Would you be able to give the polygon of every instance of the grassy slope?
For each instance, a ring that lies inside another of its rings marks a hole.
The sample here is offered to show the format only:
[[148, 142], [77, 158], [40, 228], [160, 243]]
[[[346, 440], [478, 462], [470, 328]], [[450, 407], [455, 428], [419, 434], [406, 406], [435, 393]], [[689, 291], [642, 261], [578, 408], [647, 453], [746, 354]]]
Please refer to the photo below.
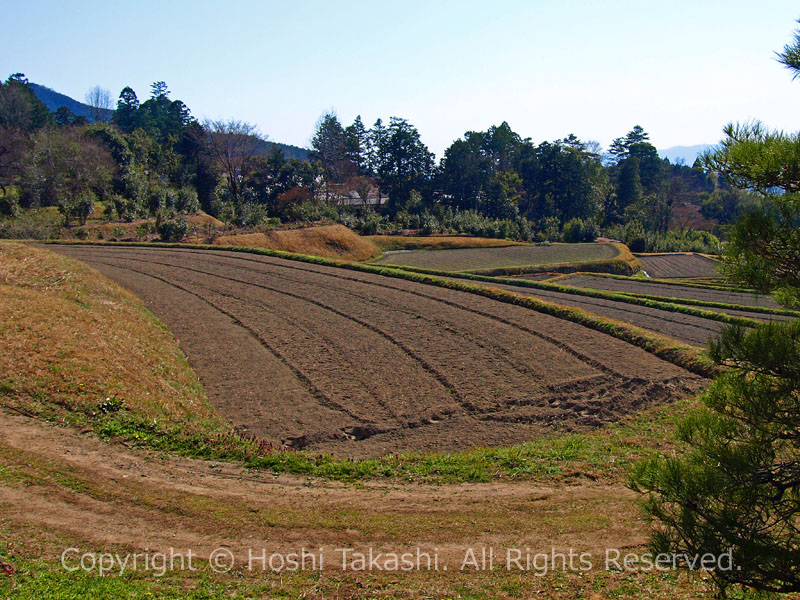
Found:
[[83, 264], [50, 252], [4, 241], [0, 246], [0, 327], [5, 352], [0, 353], [0, 403], [16, 411], [81, 427], [90, 427], [104, 435], [113, 435], [167, 449], [187, 451], [200, 455], [219, 455], [219, 451], [210, 445], [217, 436], [233, 435], [231, 427], [211, 407], [200, 384], [170, 332], [147, 311], [137, 298]]
[[276, 230], [267, 232], [221, 236], [214, 240], [214, 245], [231, 246], [244, 246], [258, 248], [263, 248], [350, 260], [366, 260], [378, 256], [382, 250], [369, 239], [360, 236], [345, 226], [336, 224], [324, 226], [285, 230]]

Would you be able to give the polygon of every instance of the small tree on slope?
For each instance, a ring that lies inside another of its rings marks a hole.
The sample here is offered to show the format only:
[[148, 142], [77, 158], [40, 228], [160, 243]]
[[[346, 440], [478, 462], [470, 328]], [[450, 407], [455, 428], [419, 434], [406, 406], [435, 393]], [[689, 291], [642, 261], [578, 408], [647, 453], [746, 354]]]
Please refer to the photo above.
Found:
[[[655, 525], [651, 543], [657, 552], [719, 555], [732, 551], [732, 568], [712, 571], [722, 597], [731, 585], [779, 593], [800, 592], [800, 321], [763, 324], [753, 329], [729, 328], [709, 347], [712, 358], [726, 369], [702, 395], [703, 406], [680, 425], [677, 438], [691, 447], [683, 457], [660, 457], [638, 464], [632, 476], [632, 488], [646, 494], [644, 505]], [[724, 270], [728, 278], [773, 295], [786, 306], [800, 306], [800, 136], [767, 131], [760, 123], [727, 126], [722, 144], [704, 157], [706, 165], [740, 187], [759, 191], [764, 197], [763, 207], [747, 215], [732, 228], [725, 253]], [[778, 55], [780, 61], [800, 77], [800, 30], [792, 43]]]

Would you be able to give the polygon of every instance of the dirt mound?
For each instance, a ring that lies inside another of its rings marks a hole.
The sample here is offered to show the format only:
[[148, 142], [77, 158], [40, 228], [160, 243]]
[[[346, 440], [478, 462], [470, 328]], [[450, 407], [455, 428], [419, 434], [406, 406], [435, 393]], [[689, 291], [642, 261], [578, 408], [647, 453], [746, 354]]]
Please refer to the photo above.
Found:
[[228, 246], [242, 246], [271, 249], [332, 258], [341, 258], [351, 260], [365, 260], [380, 254], [379, 248], [372, 242], [360, 236], [344, 225], [333, 225], [287, 230], [278, 230], [261, 233], [238, 234], [218, 237], [214, 242], [215, 245]]

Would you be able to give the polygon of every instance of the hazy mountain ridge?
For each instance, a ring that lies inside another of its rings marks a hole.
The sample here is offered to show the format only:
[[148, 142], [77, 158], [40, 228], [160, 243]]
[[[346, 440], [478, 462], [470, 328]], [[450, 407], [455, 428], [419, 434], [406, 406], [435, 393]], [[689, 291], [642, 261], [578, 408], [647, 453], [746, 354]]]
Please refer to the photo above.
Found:
[[658, 153], [661, 158], [668, 158], [674, 165], [680, 158], [688, 166], [692, 166], [697, 157], [713, 146], [712, 144], [700, 144], [689, 146], [675, 146], [665, 149], [659, 149]]

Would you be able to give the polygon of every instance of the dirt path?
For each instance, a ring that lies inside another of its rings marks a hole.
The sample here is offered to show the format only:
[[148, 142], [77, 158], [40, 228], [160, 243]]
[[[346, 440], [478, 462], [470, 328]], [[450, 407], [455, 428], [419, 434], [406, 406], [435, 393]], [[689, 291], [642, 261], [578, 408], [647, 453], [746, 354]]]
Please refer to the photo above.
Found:
[[193, 460], [105, 444], [91, 436], [0, 411], [0, 460], [6, 477], [0, 491], [3, 521], [49, 533], [56, 541], [43, 551], [44, 559], [57, 560], [63, 543], [78, 544], [84, 551], [115, 548], [155, 552], [191, 548], [203, 558], [220, 545], [229, 548], [239, 565], [246, 563], [248, 550], [265, 548], [271, 553], [323, 548], [327, 568], [338, 569], [336, 548], [348, 547], [388, 552], [406, 551], [417, 547], [439, 554], [441, 562], [456, 569], [468, 547], [529, 547], [538, 552], [571, 548], [600, 555], [605, 548], [633, 548], [645, 542], [645, 528], [630, 492], [617, 484], [535, 485], [528, 482], [438, 486], [375, 481], [355, 486], [319, 481], [247, 471], [233, 465]]
[[220, 412], [251, 433], [302, 448], [314, 448], [354, 457], [407, 450], [455, 450], [480, 445], [506, 445], [530, 439], [545, 430], [594, 427], [646, 406], [682, 397], [703, 386], [703, 380], [624, 342], [573, 323], [475, 295], [380, 276], [265, 257], [233, 253], [166, 249], [60, 246], [51, 249], [81, 259], [133, 291], [172, 329]]

